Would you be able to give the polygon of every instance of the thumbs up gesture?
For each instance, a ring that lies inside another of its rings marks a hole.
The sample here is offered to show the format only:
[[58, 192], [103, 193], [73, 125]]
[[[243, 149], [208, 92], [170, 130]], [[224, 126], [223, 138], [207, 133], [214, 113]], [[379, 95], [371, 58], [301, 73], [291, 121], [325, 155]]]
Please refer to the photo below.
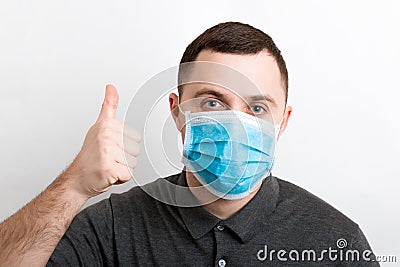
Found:
[[[125, 126], [125, 132], [123, 129], [123, 123], [115, 119], [115, 115], [119, 99], [117, 91], [115, 87], [107, 84], [106, 89], [105, 98], [98, 118], [94, 125], [89, 129], [80, 152], [68, 168], [65, 170], [64, 175], [72, 188], [82, 195], [88, 198], [99, 194], [108, 190], [114, 184], [118, 184], [126, 182], [131, 178], [128, 168], [134, 168], [137, 162], [136, 158], [139, 154], [141, 137], [140, 133], [131, 127]], [[123, 139], [125, 144], [125, 154], [124, 151]]]

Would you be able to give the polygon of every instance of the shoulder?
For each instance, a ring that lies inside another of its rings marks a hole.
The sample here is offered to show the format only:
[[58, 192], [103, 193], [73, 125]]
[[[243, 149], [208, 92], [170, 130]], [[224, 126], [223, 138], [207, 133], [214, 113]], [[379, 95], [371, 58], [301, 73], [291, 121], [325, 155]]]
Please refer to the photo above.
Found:
[[308, 231], [312, 231], [324, 235], [329, 232], [331, 236], [338, 236], [342, 235], [353, 239], [359, 230], [359, 225], [334, 207], [315, 195], [297, 185], [282, 179], [276, 178], [279, 185], [279, 195], [277, 203], [277, 208], [283, 216], [288, 218], [299, 226], [304, 228]]
[[114, 221], [129, 223], [137, 222], [138, 220], [149, 221], [157, 220], [161, 216], [167, 216], [176, 213], [175, 207], [158, 200], [157, 195], [162, 194], [166, 194], [170, 193], [165, 188], [165, 182], [176, 184], [179, 174], [177, 174], [162, 178], [156, 180], [143, 186], [135, 186], [128, 191], [120, 194], [111, 194], [110, 198], [110, 202], [113, 215]]
[[118, 194], [111, 194], [110, 201], [113, 207], [117, 205], [122, 208], [127, 206], [134, 207], [144, 208], [148, 205], [154, 205], [157, 203], [157, 199], [153, 197], [152, 193], [156, 190], [162, 191], [164, 182], [176, 184], [179, 176], [179, 174], [175, 174], [170, 176], [156, 179], [156, 180], [143, 186], [135, 186], [126, 192]]
[[[332, 248], [337, 251], [344, 249], [349, 249], [356, 250], [361, 253], [366, 250], [371, 251], [370, 245], [357, 223], [352, 220], [340, 211], [320, 198], [299, 186], [284, 180], [274, 177], [279, 185], [279, 192], [276, 206], [274, 219], [270, 223], [276, 227], [272, 228], [278, 233], [279, 240], [283, 240], [287, 244], [291, 244], [293, 248], [307, 250], [312, 249], [319, 252], [322, 257], [324, 251]], [[358, 264], [351, 263], [351, 266], [380, 266], [372, 262], [360, 261]], [[374, 258], [373, 254], [370, 258]]]
[[153, 197], [152, 197], [150, 192], [146, 188], [150, 187], [154, 190], [153, 188], [161, 189], [164, 180], [172, 183], [176, 183], [179, 176], [179, 174], [161, 178], [160, 178], [144, 186], [135, 186], [123, 193], [112, 193], [110, 197], [102, 200], [89, 206], [80, 212], [75, 220], [80, 221], [95, 221], [99, 218], [102, 218], [102, 221], [115, 219], [116, 214], [130, 212], [139, 212], [148, 211], [154, 206], [162, 204]]

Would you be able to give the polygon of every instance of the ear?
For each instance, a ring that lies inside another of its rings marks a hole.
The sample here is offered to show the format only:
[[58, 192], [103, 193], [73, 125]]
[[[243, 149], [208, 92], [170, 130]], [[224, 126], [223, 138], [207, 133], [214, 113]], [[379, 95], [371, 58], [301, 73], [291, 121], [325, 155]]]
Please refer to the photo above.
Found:
[[285, 111], [282, 122], [280, 126], [280, 129], [278, 137], [279, 139], [281, 135], [282, 135], [285, 130], [291, 116], [293, 110], [291, 106], [287, 106], [285, 110]]
[[180, 130], [179, 127], [178, 123], [179, 109], [179, 98], [175, 93], [171, 93], [169, 96], [169, 105], [171, 114], [174, 120], [176, 126], [178, 130]]

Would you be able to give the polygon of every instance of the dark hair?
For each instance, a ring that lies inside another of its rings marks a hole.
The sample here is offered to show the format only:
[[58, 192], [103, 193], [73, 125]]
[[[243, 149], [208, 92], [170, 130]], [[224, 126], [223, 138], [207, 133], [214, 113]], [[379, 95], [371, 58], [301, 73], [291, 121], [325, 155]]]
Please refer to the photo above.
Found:
[[[281, 54], [281, 52], [275, 44], [271, 37], [262, 31], [250, 25], [237, 22], [224, 22], [216, 25], [208, 29], [200, 35], [188, 45], [181, 59], [180, 64], [195, 61], [199, 53], [204, 50], [210, 50], [215, 52], [235, 54], [243, 55], [256, 54], [263, 50], [267, 50], [275, 60], [279, 68], [285, 94], [285, 102], [287, 101], [288, 93], [288, 74], [285, 62]], [[182, 92], [182, 87], [180, 85], [178, 89], [180, 96]]]

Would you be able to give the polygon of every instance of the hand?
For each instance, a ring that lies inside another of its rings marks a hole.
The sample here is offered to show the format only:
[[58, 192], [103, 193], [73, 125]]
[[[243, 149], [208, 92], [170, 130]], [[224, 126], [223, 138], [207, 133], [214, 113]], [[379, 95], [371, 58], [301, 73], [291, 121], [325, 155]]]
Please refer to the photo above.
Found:
[[[115, 114], [118, 103], [118, 94], [116, 88], [111, 85], [107, 85], [106, 90], [105, 97], [100, 114], [96, 122], [88, 131], [81, 150], [75, 159], [65, 172], [65, 178], [72, 187], [72, 188], [85, 197], [92, 197], [108, 190], [112, 185], [127, 182], [131, 177], [128, 167], [135, 168], [137, 161], [136, 157], [139, 155], [141, 137], [140, 133], [136, 130], [125, 125], [125, 129], [123, 131], [123, 123], [115, 119]], [[124, 149], [123, 140], [125, 145], [125, 150], [126, 162], [124, 156]]]

